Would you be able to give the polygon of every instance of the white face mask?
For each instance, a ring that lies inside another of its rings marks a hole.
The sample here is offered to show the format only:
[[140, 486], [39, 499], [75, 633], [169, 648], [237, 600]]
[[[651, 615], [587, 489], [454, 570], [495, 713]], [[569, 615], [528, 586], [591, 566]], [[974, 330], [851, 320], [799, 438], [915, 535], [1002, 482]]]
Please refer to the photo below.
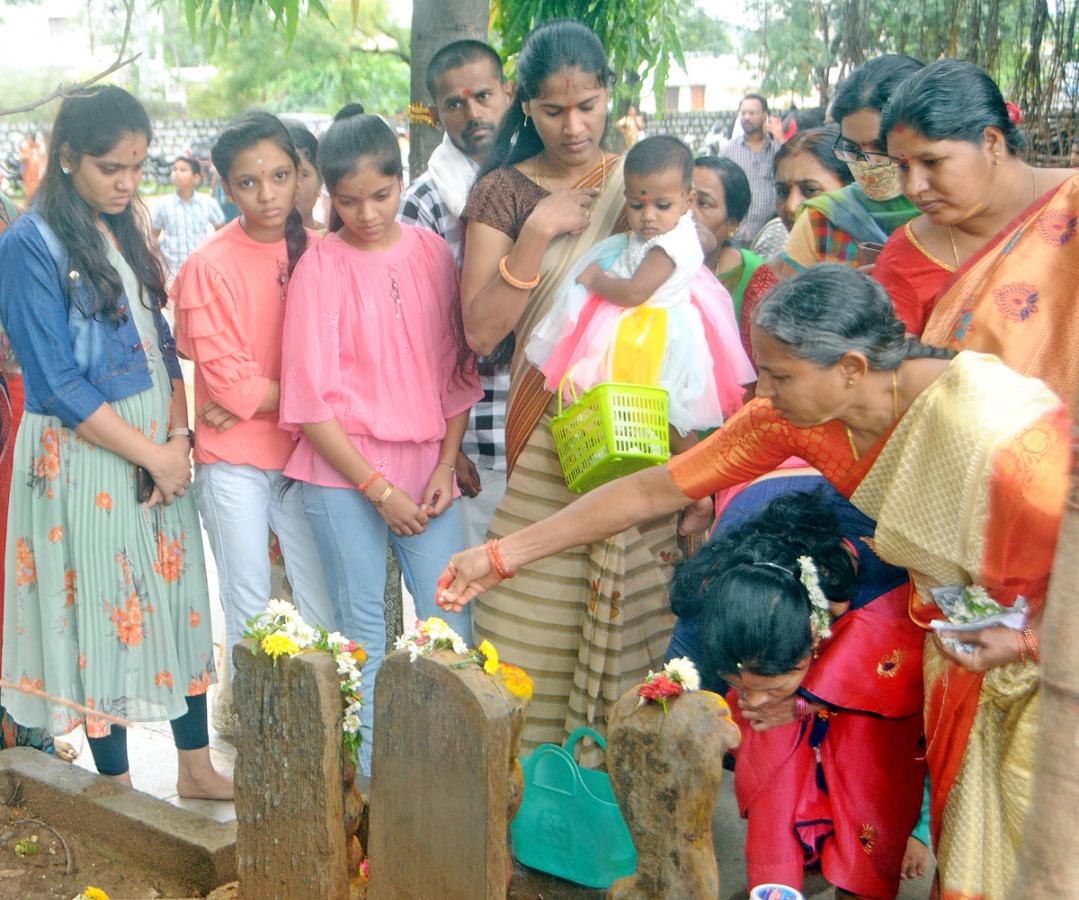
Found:
[[899, 175], [897, 167], [893, 164], [873, 164], [863, 160], [846, 163], [858, 184], [869, 199], [880, 202], [894, 199], [901, 194]]

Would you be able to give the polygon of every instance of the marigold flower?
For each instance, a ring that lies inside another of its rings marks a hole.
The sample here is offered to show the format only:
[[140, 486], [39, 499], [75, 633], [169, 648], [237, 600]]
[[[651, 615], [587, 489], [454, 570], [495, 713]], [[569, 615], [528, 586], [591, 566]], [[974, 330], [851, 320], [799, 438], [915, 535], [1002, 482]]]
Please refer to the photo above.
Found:
[[102, 889], [92, 886], [87, 886], [87, 887], [80, 896], [75, 900], [110, 900], [109, 895]]
[[275, 661], [282, 655], [290, 657], [299, 653], [300, 649], [298, 645], [292, 640], [286, 636], [280, 633], [273, 633], [266, 636], [261, 640], [260, 645], [263, 651]]
[[512, 664], [502, 663], [498, 670], [504, 685], [510, 693], [531, 702], [534, 690], [534, 683], [530, 676], [521, 668]]
[[485, 673], [492, 675], [497, 674], [499, 667], [499, 658], [496, 648], [488, 640], [484, 640], [479, 647], [479, 651], [484, 659], [483, 668]]
[[362, 665], [367, 661], [367, 652], [361, 647], [357, 646], [350, 654], [357, 664]]

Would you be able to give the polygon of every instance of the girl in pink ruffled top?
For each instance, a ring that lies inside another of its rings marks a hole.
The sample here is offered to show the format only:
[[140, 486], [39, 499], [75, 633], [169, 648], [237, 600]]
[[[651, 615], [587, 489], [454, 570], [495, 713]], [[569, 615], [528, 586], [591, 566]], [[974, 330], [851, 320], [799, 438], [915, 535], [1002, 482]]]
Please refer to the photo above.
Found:
[[437, 580], [450, 556], [464, 547], [455, 499], [454, 465], [471, 407], [482, 395], [473, 359], [463, 341], [455, 261], [446, 241], [430, 231], [396, 222], [403, 166], [395, 137], [380, 117], [360, 114], [335, 122], [320, 142], [318, 163], [333, 204], [329, 235], [304, 255], [291, 280], [285, 321], [281, 409], [281, 423], [299, 428], [302, 435], [284, 473], [302, 482], [305, 511], [314, 531], [329, 587], [347, 636], [361, 642], [368, 655], [363, 671], [361, 772], [370, 772], [374, 682], [386, 647], [383, 600], [386, 540], [392, 542], [420, 617], [440, 615], [467, 640], [471, 639], [470, 618], [464, 614], [444, 615], [436, 605]]
[[195, 363], [196, 460], [195, 493], [217, 565], [220, 593], [226, 621], [227, 653], [241, 639], [247, 621], [265, 609], [271, 590], [271, 567], [268, 546], [270, 528], [278, 537], [295, 603], [307, 623], [334, 629], [337, 623], [310, 526], [304, 513], [301, 491], [282, 474], [295, 446], [294, 436], [278, 425], [282, 339], [287, 281], [302, 253], [317, 240], [317, 233], [306, 231], [294, 206], [300, 160], [288, 130], [274, 115], [254, 111], [226, 125], [210, 152], [226, 191], [242, 212], [189, 255], [171, 290], [176, 307], [176, 334], [179, 350]]

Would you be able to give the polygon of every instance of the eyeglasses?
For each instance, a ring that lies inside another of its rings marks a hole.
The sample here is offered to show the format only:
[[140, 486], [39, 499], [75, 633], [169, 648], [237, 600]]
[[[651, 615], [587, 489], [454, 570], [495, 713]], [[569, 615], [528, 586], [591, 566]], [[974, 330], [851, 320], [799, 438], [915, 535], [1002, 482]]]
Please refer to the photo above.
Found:
[[874, 165], [881, 165], [898, 164], [898, 160], [884, 152], [874, 151], [863, 151], [857, 144], [839, 137], [833, 147], [834, 156], [841, 161], [849, 163], [859, 161], [864, 161]]

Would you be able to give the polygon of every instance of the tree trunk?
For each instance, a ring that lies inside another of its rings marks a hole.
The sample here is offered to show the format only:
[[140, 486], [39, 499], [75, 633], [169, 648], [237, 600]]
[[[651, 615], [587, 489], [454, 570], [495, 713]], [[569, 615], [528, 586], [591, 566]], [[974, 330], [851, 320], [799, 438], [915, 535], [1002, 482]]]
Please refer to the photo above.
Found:
[[1048, 900], [1079, 896], [1079, 828], [1075, 828], [1075, 812], [1079, 807], [1079, 769], [1075, 765], [1079, 749], [1079, 606], [1076, 602], [1076, 586], [1079, 582], [1079, 451], [1079, 426], [1073, 426], [1073, 459], [1069, 494], [1061, 527], [1042, 630], [1042, 709], [1031, 804], [1021, 846], [1018, 870], [1009, 896], [1018, 900]]
[[[426, 71], [428, 63], [437, 50], [453, 41], [469, 38], [486, 41], [489, 10], [489, 0], [414, 0], [411, 27], [410, 51], [411, 63], [411, 101], [430, 105], [434, 103], [426, 88]], [[409, 162], [411, 179], [415, 179], [424, 171], [431, 153], [441, 139], [441, 130], [416, 122], [411, 126]]]

